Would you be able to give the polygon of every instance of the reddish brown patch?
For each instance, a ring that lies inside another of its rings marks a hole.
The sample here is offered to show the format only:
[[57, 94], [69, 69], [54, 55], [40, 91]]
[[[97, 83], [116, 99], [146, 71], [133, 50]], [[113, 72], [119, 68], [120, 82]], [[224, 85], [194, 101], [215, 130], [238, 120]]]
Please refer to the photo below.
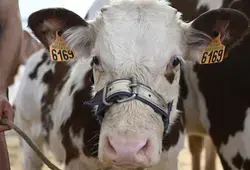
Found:
[[68, 75], [70, 67], [67, 63], [62, 62], [58, 63], [52, 62], [51, 64], [51, 68], [54, 64], [55, 70], [56, 71], [49, 70], [44, 74], [42, 78], [42, 82], [48, 85], [48, 91], [46, 92], [44, 92], [44, 94], [41, 99], [41, 105], [42, 103], [41, 111], [42, 113], [41, 118], [44, 129], [47, 131], [47, 137], [46, 135], [47, 142], [48, 142], [50, 131], [53, 127], [53, 124], [50, 113], [53, 106], [55, 100], [58, 94], [60, 93], [68, 78]]

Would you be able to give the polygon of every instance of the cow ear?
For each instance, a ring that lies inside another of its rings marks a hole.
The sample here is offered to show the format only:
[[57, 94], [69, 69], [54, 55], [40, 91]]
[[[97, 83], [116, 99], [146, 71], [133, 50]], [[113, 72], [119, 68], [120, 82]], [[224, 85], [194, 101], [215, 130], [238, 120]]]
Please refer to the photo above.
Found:
[[78, 15], [75, 13], [66, 9], [62, 8], [50, 8], [46, 9], [43, 9], [35, 12], [30, 15], [28, 19], [28, 25], [31, 29], [36, 37], [41, 41], [43, 45], [47, 48], [55, 41], [56, 36], [56, 32], [59, 31], [60, 34], [62, 34], [67, 30], [71, 28], [81, 26], [81, 27], [85, 27], [87, 28], [89, 24]]
[[22, 49], [22, 55], [20, 59], [21, 64], [24, 64], [26, 61], [30, 56], [31, 55], [42, 48], [43, 48], [43, 45], [37, 40], [33, 37], [32, 36], [31, 34], [26, 31], [23, 31]]
[[212, 10], [204, 13], [197, 18], [191, 22], [187, 32], [187, 43], [189, 52], [188, 56], [196, 57], [194, 58], [200, 60], [201, 56], [201, 50], [208, 47], [213, 39], [220, 35], [220, 40], [223, 45], [228, 48], [244, 35], [248, 28], [248, 19], [246, 15], [239, 11], [233, 9], [221, 8], [222, 9]]

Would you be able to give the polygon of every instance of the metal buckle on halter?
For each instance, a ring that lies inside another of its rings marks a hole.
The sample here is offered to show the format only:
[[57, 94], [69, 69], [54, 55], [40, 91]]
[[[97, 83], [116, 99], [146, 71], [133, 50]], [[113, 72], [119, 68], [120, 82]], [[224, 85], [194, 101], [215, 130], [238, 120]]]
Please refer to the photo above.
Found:
[[137, 94], [137, 90], [138, 92], [137, 87], [138, 86], [136, 78], [132, 77], [131, 80], [131, 84], [129, 86], [131, 89], [131, 94], [133, 94], [129, 97], [119, 100], [116, 101], [119, 103], [121, 103], [129, 101], [135, 99], [135, 98]]
[[114, 103], [112, 102], [107, 102], [106, 99], [107, 92], [108, 84], [106, 84], [103, 90], [102, 101], [106, 106], [110, 106]]
[[[121, 103], [129, 101], [135, 99], [138, 91], [137, 88], [138, 85], [137, 82], [136, 78], [132, 77], [130, 80], [129, 78], [130, 82], [129, 87], [131, 90], [130, 89], [131, 96], [127, 97], [123, 98], [125, 99], [116, 100], [117, 103]], [[116, 82], [121, 81], [121, 79], [119, 80], [117, 80], [109, 83], [105, 85], [104, 90], [103, 88], [103, 93], [102, 100], [105, 105], [110, 106], [114, 103], [112, 102], [108, 102], [107, 99], [109, 96], [107, 96], [107, 92], [110, 87], [111, 86]]]

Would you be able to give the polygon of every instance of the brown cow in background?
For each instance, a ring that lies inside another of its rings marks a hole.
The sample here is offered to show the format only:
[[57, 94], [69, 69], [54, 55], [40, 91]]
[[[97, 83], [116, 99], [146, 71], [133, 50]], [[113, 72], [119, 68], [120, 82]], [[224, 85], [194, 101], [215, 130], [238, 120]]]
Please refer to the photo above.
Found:
[[24, 65], [27, 59], [34, 53], [43, 47], [44, 46], [40, 43], [33, 37], [31, 35], [28, 31], [24, 30], [21, 42], [21, 49], [17, 56], [16, 60], [17, 64], [14, 68], [15, 71], [13, 73], [10, 77], [8, 82], [8, 86], [14, 83], [14, 78], [17, 73], [17, 71], [20, 65]]

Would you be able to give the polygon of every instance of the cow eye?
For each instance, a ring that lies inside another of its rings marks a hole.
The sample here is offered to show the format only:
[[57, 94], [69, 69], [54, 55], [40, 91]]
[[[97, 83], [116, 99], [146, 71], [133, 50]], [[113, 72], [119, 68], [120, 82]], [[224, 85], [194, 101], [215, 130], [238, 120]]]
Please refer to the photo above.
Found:
[[92, 59], [91, 64], [92, 67], [94, 65], [92, 64], [99, 65], [100, 64], [99, 57], [98, 56], [94, 56]]
[[170, 62], [170, 63], [172, 66], [173, 67], [177, 67], [180, 63], [180, 59], [177, 57], [173, 57]]

